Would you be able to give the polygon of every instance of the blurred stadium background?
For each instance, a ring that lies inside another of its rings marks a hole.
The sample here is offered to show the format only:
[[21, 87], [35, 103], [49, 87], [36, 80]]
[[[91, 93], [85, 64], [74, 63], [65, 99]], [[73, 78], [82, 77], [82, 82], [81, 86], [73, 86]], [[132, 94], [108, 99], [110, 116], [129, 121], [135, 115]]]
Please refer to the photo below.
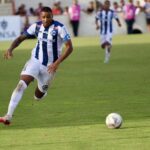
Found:
[[[119, 35], [114, 36], [111, 62], [108, 64], [103, 64], [104, 51], [100, 49], [98, 31], [95, 30], [95, 12], [91, 15], [82, 12], [78, 38], [72, 38], [74, 49], [72, 54], [60, 67], [53, 85], [44, 101], [38, 102], [33, 100], [34, 90], [36, 86], [36, 82], [30, 85], [26, 91], [21, 102], [16, 110], [13, 122], [8, 128], [0, 123], [0, 150], [77, 150], [150, 150], [150, 101], [149, 103], [150, 95], [150, 68], [150, 34], [126, 35], [126, 29], [124, 21], [121, 14], [119, 14], [123, 27], [115, 29], [115, 33]], [[51, 0], [13, 0], [0, 0], [0, 57], [0, 116], [5, 115], [11, 94], [17, 83], [21, 69], [26, 61], [30, 56], [30, 52], [37, 40], [28, 40], [22, 43], [14, 52], [14, 58], [9, 61], [5, 61], [2, 57], [4, 52], [9, 46], [11, 42], [3, 40], [11, 40], [21, 32], [25, 21], [25, 16], [14, 16], [14, 8], [17, 10], [22, 3], [25, 4], [27, 10], [32, 6], [35, 10], [38, 6], [38, 3], [41, 2], [45, 5], [52, 6], [55, 1]], [[105, 125], [105, 118], [109, 112], [117, 112], [121, 114], [124, 120], [122, 128], [118, 130], [109, 130]], [[143, 33], [147, 33], [146, 27], [145, 14], [142, 12], [136, 16], [135, 28], [139, 28]], [[72, 34], [71, 27], [67, 16], [65, 14], [53, 16], [57, 19], [63, 22], [68, 28]], [[61, 0], [62, 7], [71, 6], [71, 0]], [[87, 6], [90, 0], [78, 0], [83, 8]], [[37, 21], [37, 16], [29, 16], [30, 23]]]
[[[42, 3], [43, 5], [53, 7], [54, 3], [59, 1], [57, 0], [41, 0], [43, 1], [37, 0], [25, 0], [27, 1], [21, 0], [1, 0], [0, 3], [0, 23], [1, 21], [0, 30], [0, 40], [3, 40], [7, 39], [6, 36], [11, 36], [13, 33], [6, 33], [8, 34], [4, 36], [4, 28], [5, 28], [5, 35], [8, 28], [10, 30], [13, 26], [13, 32], [18, 35], [23, 30], [27, 20], [27, 16], [19, 16], [18, 18], [18, 22], [17, 21], [13, 21], [14, 14], [21, 5], [24, 4], [25, 6], [26, 11], [29, 11], [30, 8], [37, 9], [39, 3]], [[79, 30], [79, 36], [95, 36], [99, 35], [95, 28], [95, 19], [96, 11], [89, 15], [83, 11], [81, 11], [81, 16]], [[135, 31], [136, 29], [143, 33], [147, 32], [145, 15], [144, 12], [141, 12], [136, 15], [136, 20], [134, 26]], [[116, 24], [116, 22], [114, 22], [115, 29], [114, 33], [117, 34], [126, 34], [126, 25], [121, 11], [118, 14], [122, 24], [122, 26], [120, 29]], [[70, 25], [68, 16], [64, 14], [60, 14], [62, 15], [54, 15], [54, 18], [65, 24], [72, 36], [72, 30]], [[79, 4], [81, 5], [81, 9], [83, 10], [87, 8], [89, 3], [92, 0], [78, 0]], [[63, 8], [71, 6], [72, 0], [59, 0], [60, 4], [61, 2], [61, 7]], [[33, 16], [29, 15], [28, 18], [28, 23], [30, 24], [36, 21], [37, 21], [37, 16]], [[111, 3], [116, 2], [120, 3], [120, 0], [111, 0]], [[140, 4], [142, 7], [143, 3], [143, 0], [140, 0]], [[135, 6], [137, 1], [138, 0], [134, 0]], [[20, 22], [19, 28], [17, 24], [17, 23]], [[103, 3], [103, 0], [99, 1], [99, 2]], [[10, 22], [11, 18], [13, 23]], [[10, 17], [6, 19], [6, 16]], [[13, 39], [9, 37], [8, 39]], [[5, 25], [5, 23], [7, 24], [9, 25]], [[17, 33], [15, 29], [17, 29]], [[6, 21], [9, 20], [8, 22]], [[2, 22], [5, 21], [7, 22]], [[3, 23], [3, 28], [2, 26]], [[86, 32], [89, 31], [91, 32]]]

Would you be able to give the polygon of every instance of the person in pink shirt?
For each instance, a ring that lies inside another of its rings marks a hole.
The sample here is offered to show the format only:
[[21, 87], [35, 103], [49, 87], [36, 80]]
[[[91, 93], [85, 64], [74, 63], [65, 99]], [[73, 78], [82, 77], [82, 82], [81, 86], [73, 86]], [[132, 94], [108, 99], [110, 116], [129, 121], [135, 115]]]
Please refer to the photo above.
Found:
[[126, 4], [123, 9], [124, 13], [124, 17], [127, 27], [127, 32], [128, 34], [132, 34], [133, 32], [133, 25], [135, 21], [135, 14], [136, 8], [133, 3], [133, 0], [129, 0], [129, 3]]
[[77, 0], [73, 0], [73, 2], [72, 6], [69, 7], [69, 14], [70, 20], [72, 27], [74, 36], [77, 37], [78, 35], [78, 31], [80, 19], [80, 14], [81, 10], [80, 5], [79, 5]]
[[144, 9], [144, 11], [146, 15], [146, 20], [148, 32], [150, 32], [150, 0], [145, 0]]

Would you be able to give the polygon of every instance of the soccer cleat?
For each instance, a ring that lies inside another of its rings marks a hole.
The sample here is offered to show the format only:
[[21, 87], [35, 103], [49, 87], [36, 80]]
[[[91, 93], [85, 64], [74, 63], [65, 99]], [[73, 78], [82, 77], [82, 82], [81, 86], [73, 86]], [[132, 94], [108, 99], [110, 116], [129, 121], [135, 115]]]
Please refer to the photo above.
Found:
[[8, 117], [7, 115], [3, 117], [0, 117], [0, 123], [2, 123], [6, 125], [10, 125], [11, 121], [10, 123], [10, 117]]
[[42, 100], [46, 95], [47, 97], [47, 92], [40, 98], [39, 98], [34, 95], [34, 99], [38, 101]]

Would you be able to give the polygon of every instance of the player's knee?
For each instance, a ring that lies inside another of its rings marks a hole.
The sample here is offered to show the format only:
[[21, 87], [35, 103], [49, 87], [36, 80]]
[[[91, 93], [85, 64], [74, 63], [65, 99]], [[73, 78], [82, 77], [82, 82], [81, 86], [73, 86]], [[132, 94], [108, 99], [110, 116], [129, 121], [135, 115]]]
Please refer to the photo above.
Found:
[[47, 94], [47, 92], [45, 93], [42, 94], [44, 95], [36, 95], [35, 93], [34, 98], [36, 100], [40, 100], [44, 98]]
[[41, 87], [39, 87], [40, 91], [44, 93], [46, 93], [48, 90], [49, 86], [48, 85], [44, 85]]
[[20, 80], [15, 90], [19, 92], [20, 91], [22, 91], [26, 89], [27, 88], [27, 84], [24, 82], [26, 81]]
[[45, 85], [41, 87], [37, 87], [35, 91], [34, 99], [39, 100], [43, 98], [47, 95], [48, 85]]
[[102, 44], [101, 47], [102, 48], [104, 49], [105, 48], [105, 44]]

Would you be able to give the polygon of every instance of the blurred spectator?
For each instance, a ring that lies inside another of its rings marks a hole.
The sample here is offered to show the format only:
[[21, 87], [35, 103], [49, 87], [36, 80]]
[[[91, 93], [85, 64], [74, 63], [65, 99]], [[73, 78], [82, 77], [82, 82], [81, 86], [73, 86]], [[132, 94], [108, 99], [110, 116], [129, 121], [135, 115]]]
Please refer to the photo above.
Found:
[[27, 12], [24, 4], [21, 4], [17, 11], [16, 11], [15, 15], [20, 15], [22, 19], [22, 28], [21, 31], [22, 29], [21, 33], [22, 32], [29, 26], [29, 22]]
[[139, 0], [137, 0], [136, 3], [136, 9], [135, 14], [138, 15], [139, 15], [139, 14], [142, 10], [142, 8]]
[[12, 14], [15, 15], [16, 13], [15, 4], [15, 0], [12, 0]]
[[126, 4], [125, 5], [123, 9], [124, 14], [124, 18], [127, 26], [127, 32], [128, 34], [132, 34], [133, 32], [133, 25], [135, 21], [135, 14], [136, 8], [133, 3], [133, 0], [128, 0], [130, 1]]
[[35, 10], [31, 7], [30, 9], [29, 7], [28, 16], [35, 16], [36, 15]]
[[120, 6], [119, 6], [118, 2], [115, 1], [113, 4], [113, 10], [116, 12], [121, 12], [122, 11]]
[[16, 15], [25, 16], [27, 15], [27, 12], [24, 4], [21, 4], [16, 13], [15, 12]]
[[61, 2], [59, 1], [55, 1], [57, 2], [54, 2], [52, 9], [53, 16], [54, 15], [59, 15], [63, 14], [63, 10], [61, 6]]
[[147, 0], [145, 3], [144, 7], [144, 11], [146, 15], [146, 19], [148, 32], [150, 32], [150, 0]]
[[80, 5], [79, 5], [77, 0], [73, 0], [72, 6], [69, 7], [69, 14], [70, 20], [72, 27], [74, 36], [77, 37], [78, 35], [78, 31], [80, 19], [80, 14], [81, 10]]
[[95, 9], [94, 5], [94, 1], [90, 1], [86, 9], [84, 10], [83, 11], [88, 14], [92, 14], [93, 13]]
[[147, 2], [147, 0], [143, 0], [141, 3], [143, 4], [140, 6], [144, 7]]
[[69, 7], [67, 5], [64, 9], [63, 13], [64, 15], [68, 15], [69, 13]]
[[95, 0], [95, 8], [96, 12], [102, 9], [103, 5], [99, 0]]
[[120, 7], [122, 11], [125, 5], [125, 0], [120, 0]]
[[27, 15], [26, 14], [25, 19], [24, 26], [21, 32], [23, 33], [23, 32], [27, 30], [27, 28], [31, 25], [29, 23], [29, 19]]
[[36, 17], [37, 15], [40, 20], [40, 13], [43, 7], [43, 5], [44, 4], [40, 3], [39, 2], [38, 7], [35, 11]]

